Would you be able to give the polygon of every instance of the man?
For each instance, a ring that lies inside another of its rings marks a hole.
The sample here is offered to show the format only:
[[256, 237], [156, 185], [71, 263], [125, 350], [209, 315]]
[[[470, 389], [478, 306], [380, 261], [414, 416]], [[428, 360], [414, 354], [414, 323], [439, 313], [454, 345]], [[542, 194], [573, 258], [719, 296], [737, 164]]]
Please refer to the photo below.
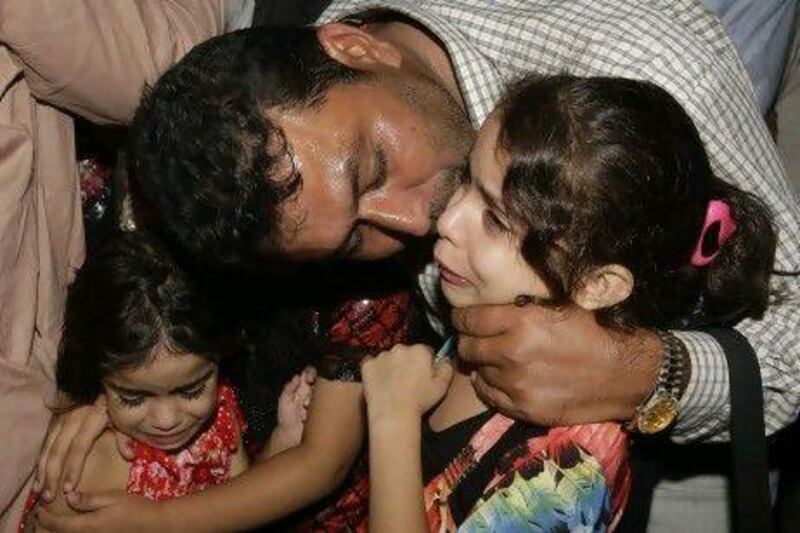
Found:
[[[454, 9], [451, 3], [393, 3], [391, 7], [412, 17], [368, 20], [361, 28], [344, 24], [324, 26], [317, 33], [325, 54], [349, 69], [370, 73], [368, 81], [352, 75], [320, 92], [327, 98], [281, 104], [259, 108], [270, 122], [241, 122], [252, 132], [274, 132], [262, 144], [265, 152], [279, 163], [269, 178], [282, 177], [270, 191], [253, 184], [255, 206], [273, 205], [271, 218], [254, 220], [252, 205], [222, 198], [220, 207], [201, 205], [209, 220], [222, 214], [246, 223], [241, 229], [202, 230], [197, 242], [222, 260], [271, 253], [309, 259], [338, 253], [367, 259], [398, 251], [408, 237], [428, 232], [436, 182], [445, 185], [456, 155], [455, 146], [435, 147], [434, 126], [424, 122], [428, 112], [448, 113], [445, 91], [477, 125], [493, 106], [504, 79], [527, 70], [644, 77], [662, 85], [676, 95], [698, 123], [717, 171], [724, 177], [757, 192], [775, 206], [785, 236], [797, 235], [796, 205], [792, 205], [778, 161], [752, 102], [748, 85], [732, 47], [716, 21], [689, 1], [654, 7], [624, 2], [572, 2], [555, 7], [531, 3], [518, 11], [472, 1]], [[493, 307], [455, 316], [455, 324], [465, 333], [459, 350], [464, 357], [481, 363], [494, 356], [477, 385], [490, 402], [514, 414], [544, 423], [572, 423], [585, 420], [629, 419], [654, 386], [663, 348], [651, 333], [643, 331], [624, 339], [608, 339], [586, 317], [572, 312], [567, 320], [581, 320], [588, 334], [582, 339], [561, 339], [559, 322], [543, 322], [542, 311], [534, 308]], [[724, 358], [714, 340], [703, 333], [675, 333], [688, 348], [693, 376], [683, 397], [676, 438], [725, 437], [727, 386]], [[795, 296], [773, 311], [768, 323], [750, 324], [750, 340], [761, 353], [763, 369], [795, 364], [793, 355], [785, 363], [779, 355], [793, 352], [797, 301]], [[771, 431], [795, 416], [797, 385], [776, 372], [766, 388], [779, 393], [767, 397]], [[357, 114], [375, 98], [389, 117], [376, 129], [371, 118]], [[791, 269], [790, 258], [797, 255], [797, 242], [784, 241], [779, 251], [778, 268]], [[248, 80], [253, 71], [229, 55], [230, 77]], [[179, 240], [181, 222], [163, 204], [158, 210]], [[331, 19], [359, 6], [335, 3], [324, 18]], [[266, 162], [251, 162], [250, 154], [229, 164], [249, 170]], [[149, 196], [158, 209], [158, 187], [151, 185]], [[244, 117], [234, 98], [227, 112]], [[90, 515], [71, 524], [99, 525]], [[359, 116], [358, 121], [340, 113], [342, 106]], [[325, 125], [332, 127], [329, 136], [318, 138]], [[219, 138], [230, 147], [240, 141]], [[224, 72], [212, 84], [224, 84]], [[183, 245], [194, 247], [186, 233]], [[172, 190], [162, 196], [179, 199]], [[494, 383], [512, 394], [499, 393]], [[188, 139], [186, 130], [175, 139]], [[462, 130], [455, 121], [452, 133]], [[426, 142], [413, 144], [420, 135]]]

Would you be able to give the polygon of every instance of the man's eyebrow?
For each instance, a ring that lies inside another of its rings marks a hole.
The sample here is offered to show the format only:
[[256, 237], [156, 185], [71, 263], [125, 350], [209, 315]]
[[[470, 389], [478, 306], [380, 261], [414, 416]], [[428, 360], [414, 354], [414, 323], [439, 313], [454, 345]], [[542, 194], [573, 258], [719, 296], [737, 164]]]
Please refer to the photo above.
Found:
[[355, 206], [357, 205], [359, 197], [359, 183], [360, 173], [361, 149], [361, 143], [359, 139], [357, 139], [352, 142], [348, 148], [348, 154], [345, 163], [345, 177], [347, 180], [350, 187], [353, 204]]
[[376, 146], [373, 152], [373, 156], [375, 160], [373, 175], [369, 186], [369, 190], [376, 190], [382, 188], [388, 178], [387, 167], [387, 162], [385, 153], [380, 146]]

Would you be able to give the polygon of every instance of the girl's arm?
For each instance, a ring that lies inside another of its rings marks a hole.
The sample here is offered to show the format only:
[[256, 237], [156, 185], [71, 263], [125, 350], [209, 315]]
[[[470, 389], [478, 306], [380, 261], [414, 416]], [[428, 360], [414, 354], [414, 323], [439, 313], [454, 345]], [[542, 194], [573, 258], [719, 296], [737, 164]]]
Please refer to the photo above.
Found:
[[236, 453], [232, 459], [232, 461], [229, 473], [229, 478], [233, 478], [244, 472], [249, 467], [249, 461], [246, 453], [244, 449], [244, 444], [240, 438], [240, 442]]
[[368, 419], [369, 427], [369, 448], [370, 488], [369, 521], [370, 531], [381, 532], [429, 532], [424, 506], [421, 459], [420, 416], [397, 413], [393, 416], [370, 411]]
[[309, 418], [301, 444], [284, 452], [265, 462], [256, 462], [251, 468], [229, 482], [186, 497], [155, 503], [132, 497], [120, 498], [104, 507], [91, 497], [81, 498], [84, 508], [98, 510], [79, 516], [59, 516], [49, 513], [40, 513], [40, 521], [53, 529], [67, 531], [137, 531], [212, 532], [250, 529], [286, 516], [305, 507], [333, 491], [344, 479], [358, 454], [363, 435], [363, 409], [361, 384], [326, 380], [318, 378], [309, 410]]
[[340, 485], [357, 457], [363, 434], [362, 389], [360, 384], [331, 381], [320, 378], [317, 382], [310, 407], [308, 424], [301, 444], [264, 462], [257, 462], [249, 470], [230, 482], [191, 496], [166, 502], [163, 510], [173, 531], [188, 531], [192, 532], [248, 529], [270, 522], [299, 510], [327, 495]]
[[429, 532], [424, 508], [421, 459], [421, 416], [444, 396], [452, 377], [452, 368], [449, 364], [433, 365], [432, 352], [427, 346], [418, 345], [413, 347], [398, 346], [374, 359], [367, 359], [362, 366], [362, 376], [367, 404], [370, 446], [370, 498], [369, 521], [370, 530], [378, 532]]

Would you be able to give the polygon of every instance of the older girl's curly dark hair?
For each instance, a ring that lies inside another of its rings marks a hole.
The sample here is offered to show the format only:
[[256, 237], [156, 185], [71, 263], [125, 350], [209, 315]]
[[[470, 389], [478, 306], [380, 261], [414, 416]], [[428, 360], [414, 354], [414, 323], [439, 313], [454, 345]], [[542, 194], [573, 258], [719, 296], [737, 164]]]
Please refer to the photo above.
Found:
[[[629, 299], [597, 312], [598, 322], [610, 327], [693, 327], [731, 324], [745, 316], [760, 318], [767, 306], [776, 242], [771, 216], [762, 201], [715, 176], [699, 135], [689, 116], [671, 95], [651, 83], [618, 78], [578, 78], [564, 75], [546, 78], [525, 78], [512, 87], [501, 104], [501, 127], [496, 147], [510, 156], [502, 194], [510, 216], [526, 230], [520, 248], [525, 259], [539, 273], [551, 291], [550, 305], [566, 305], [586, 274], [595, 266], [614, 263], [626, 266], [634, 274], [635, 286]], [[712, 198], [726, 201], [739, 227], [711, 264], [703, 267], [692, 266], [690, 259], [703, 227], [707, 206]]]

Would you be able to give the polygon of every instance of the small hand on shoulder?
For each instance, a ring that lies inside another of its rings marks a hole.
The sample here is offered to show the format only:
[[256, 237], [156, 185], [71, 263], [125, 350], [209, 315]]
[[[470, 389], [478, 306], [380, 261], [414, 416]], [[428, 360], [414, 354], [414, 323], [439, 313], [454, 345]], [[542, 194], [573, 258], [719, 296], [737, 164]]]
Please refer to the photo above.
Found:
[[298, 445], [302, 440], [305, 426], [308, 416], [308, 410], [313, 394], [313, 388], [317, 375], [316, 370], [312, 367], [306, 367], [301, 373], [294, 376], [284, 387], [278, 402], [277, 425], [270, 437], [266, 457], [270, 457]]

